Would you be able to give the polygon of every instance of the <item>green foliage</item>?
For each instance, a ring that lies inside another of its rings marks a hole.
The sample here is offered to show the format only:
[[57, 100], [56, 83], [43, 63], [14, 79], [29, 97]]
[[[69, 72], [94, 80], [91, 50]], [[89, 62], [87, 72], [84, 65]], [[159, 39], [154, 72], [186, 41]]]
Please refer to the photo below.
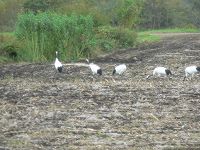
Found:
[[[189, 25], [189, 26], [186, 27], [188, 28], [167, 28], [163, 29], [151, 30], [145, 31], [145, 33], [151, 33], [149, 34], [154, 33], [193, 33], [200, 32], [200, 30], [196, 28]], [[142, 33], [141, 31], [140, 33]]]
[[200, 8], [200, 1], [198, 0], [185, 0], [185, 5], [187, 6], [186, 9], [186, 17], [189, 18], [188, 24], [193, 24], [195, 26], [200, 27], [200, 10], [199, 12]]
[[137, 36], [136, 32], [132, 30], [125, 28], [115, 27], [107, 26], [103, 26], [98, 28], [97, 33], [98, 44], [100, 44], [103, 49], [106, 50], [112, 49], [115, 48], [122, 48], [133, 47], [135, 44]]
[[140, 18], [140, 28], [147, 29], [154, 29], [167, 28], [182, 27], [190, 25], [188, 24], [193, 24], [193, 26], [200, 27], [200, 11], [199, 13], [200, 5], [200, 1], [198, 0], [169, 0], [165, 1], [161, 0], [145, 0], [144, 3]]
[[6, 33], [0, 33], [0, 55], [1, 53], [0, 59], [0, 63], [11, 61], [16, 61], [17, 59], [18, 48], [18, 44], [13, 33], [8, 33], [4, 32]]
[[78, 59], [97, 55], [97, 54], [103, 50], [109, 51], [114, 48], [119, 48], [130, 47], [134, 46], [136, 39], [136, 32], [126, 28], [106, 26], [101, 26], [97, 28], [94, 28], [94, 22], [91, 16], [73, 15], [61, 15], [53, 13], [40, 13], [36, 15], [32, 13], [27, 13], [19, 16], [17, 24], [15, 33], [17, 37], [23, 45], [22, 49], [19, 51], [19, 55], [22, 60], [29, 61], [44, 61], [53, 60], [55, 57], [55, 51], [57, 50], [61, 52], [61, 60], [78, 60]]
[[92, 17], [88, 16], [81, 16], [73, 15], [69, 16], [65, 15], [60, 15], [53, 13], [42, 13], [35, 15], [32, 13], [26, 13], [28, 14], [23, 14], [19, 17], [16, 28], [16, 32], [17, 38], [24, 42], [24, 46], [22, 52], [21, 50], [21, 55], [22, 59], [26, 60], [37, 61], [43, 61], [50, 60], [54, 59], [56, 49], [62, 53], [62, 58], [60, 59], [67, 60], [76, 60], [81, 57], [89, 56], [92, 50], [95, 43], [93, 32], [93, 21]]
[[48, 5], [46, 1], [42, 0], [29, 0], [25, 2], [23, 6], [26, 11], [31, 11], [35, 12], [35, 13], [39, 11], [43, 11], [47, 10], [49, 6]]
[[143, 1], [139, 0], [100, 0], [102, 1], [96, 0], [79, 0], [75, 1], [68, 1], [68, 3], [62, 4], [64, 5], [60, 8], [60, 12], [70, 14], [72, 13], [89, 15], [93, 16], [95, 25], [95, 27], [102, 25], [105, 26], [105, 25], [120, 26], [127, 28], [131, 28], [135, 27], [139, 20], [139, 15], [142, 7]]
[[140, 43], [155, 42], [160, 40], [160, 37], [157, 35], [152, 34], [151, 32], [145, 31], [143, 32], [139, 32], [138, 35], [137, 41], [140, 45]]
[[160, 29], [152, 30], [142, 31], [138, 33], [137, 41], [138, 43], [155, 42], [160, 40], [160, 38], [158, 34], [155, 33], [195, 33], [200, 32], [200, 30], [190, 25], [191, 26], [187, 26], [187, 28], [172, 28]]
[[104, 10], [107, 5], [104, 2], [103, 4], [103, 0], [101, 1], [82, 0], [81, 0], [78, 0], [74, 1], [69, 1], [64, 4], [59, 8], [58, 12], [64, 13], [65, 14], [70, 15], [76, 13], [74, 14], [85, 15], [89, 15], [93, 17], [94, 22], [94, 26], [96, 27], [101, 25], [105, 25], [109, 24], [109, 17], [108, 13], [104, 12], [106, 11]]
[[0, 56], [0, 64], [4, 64], [3, 63], [11, 61], [8, 57], [2, 56]]
[[[156, 29], [161, 27], [165, 27], [171, 25], [172, 23], [172, 17], [171, 19], [170, 14], [172, 10], [169, 8], [166, 1], [158, 0], [145, 0], [144, 6], [141, 13], [141, 26], [144, 28]], [[170, 11], [168, 11], [169, 9]]]
[[20, 12], [21, 8], [21, 4], [26, 0], [0, 0], [0, 31], [3, 32], [10, 32], [14, 30], [15, 25], [17, 18], [17, 14]]
[[62, 4], [63, 0], [27, 0], [23, 3], [23, 7], [26, 13], [27, 12], [35, 12], [33, 13], [43, 12], [48, 10], [52, 10], [59, 6], [59, 2], [60, 3]]
[[139, 14], [140, 14], [143, 3], [143, 1], [141, 0], [122, 0], [124, 1], [119, 1], [119, 5], [118, 3], [119, 8], [116, 11], [116, 15], [117, 13], [116, 19], [119, 25], [126, 28], [131, 28], [129, 29], [136, 27], [137, 23], [138, 25], [139, 19]]

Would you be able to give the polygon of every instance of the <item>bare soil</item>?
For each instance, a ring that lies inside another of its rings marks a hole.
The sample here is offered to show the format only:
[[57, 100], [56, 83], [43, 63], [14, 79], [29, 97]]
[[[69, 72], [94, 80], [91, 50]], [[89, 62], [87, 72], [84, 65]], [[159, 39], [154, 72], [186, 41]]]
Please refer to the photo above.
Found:
[[[103, 76], [93, 76], [88, 68], [82, 64], [65, 64], [63, 74], [55, 73], [53, 64], [12, 64], [0, 66], [0, 149], [7, 150], [15, 149], [19, 150], [40, 149], [55, 150], [72, 149], [83, 150], [98, 149], [102, 150], [107, 149], [200, 149], [200, 76], [196, 75], [190, 80], [183, 82], [184, 72], [185, 67], [193, 64], [200, 65], [200, 34], [176, 34], [169, 36], [162, 36], [162, 41], [155, 43], [147, 43], [136, 48], [132, 48], [116, 52], [112, 54], [97, 58], [93, 61], [103, 68]], [[172, 78], [156, 78], [144, 79], [147, 75], [152, 74], [152, 70], [157, 66], [164, 66], [170, 69], [174, 75]], [[114, 64], [127, 63], [128, 71], [122, 76], [111, 76]]]

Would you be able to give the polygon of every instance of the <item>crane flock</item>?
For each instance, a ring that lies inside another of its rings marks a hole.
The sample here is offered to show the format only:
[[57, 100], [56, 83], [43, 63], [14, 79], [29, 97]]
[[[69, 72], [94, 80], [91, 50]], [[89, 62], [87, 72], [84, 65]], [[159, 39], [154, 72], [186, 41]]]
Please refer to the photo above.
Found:
[[[171, 76], [173, 75], [170, 69], [164, 67], [160, 67], [160, 66], [154, 69], [152, 74], [147, 76], [146, 79], [150, 79], [148, 78], [152, 76], [165, 77]], [[196, 66], [190, 66], [185, 68], [185, 75], [183, 79], [183, 81], [190, 76], [191, 77], [193, 77], [195, 73], [200, 73], [200, 67]], [[87, 59], [86, 60], [87, 64], [88, 62], [88, 67], [89, 67], [93, 75], [97, 75], [101, 76], [102, 74], [102, 68], [96, 64], [92, 63]], [[120, 64], [116, 66], [115, 66], [113, 70], [112, 75], [118, 74], [119, 75], [123, 75], [127, 68], [126, 64]], [[54, 65], [57, 72], [61, 73], [63, 69], [63, 66], [61, 62], [59, 61], [58, 57], [58, 53], [56, 50], [56, 57]]]

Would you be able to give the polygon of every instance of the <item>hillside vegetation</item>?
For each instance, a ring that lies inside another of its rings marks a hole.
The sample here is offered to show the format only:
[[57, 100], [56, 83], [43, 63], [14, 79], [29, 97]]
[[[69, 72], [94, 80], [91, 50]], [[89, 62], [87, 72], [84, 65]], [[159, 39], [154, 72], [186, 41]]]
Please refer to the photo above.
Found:
[[192, 31], [192, 32], [197, 31], [200, 25], [199, 18], [200, 2], [197, 0], [171, 0], [167, 1], [157, 0], [105, 0], [100, 1], [96, 0], [57, 0], [0, 0], [0, 20], [1, 18], [0, 28], [2, 32], [0, 35], [0, 51], [1, 53], [0, 62], [11, 61], [26, 61], [37, 62], [52, 61], [55, 56], [55, 51], [58, 50], [62, 53], [60, 60], [65, 61], [76, 61], [88, 57], [95, 57], [99, 55], [111, 52], [117, 49], [132, 47], [144, 41], [154, 41], [159, 40], [159, 37], [152, 36], [146, 36], [146, 33], [139, 33], [139, 37], [137, 32], [141, 30], [151, 30], [167, 28], [172, 28], [181, 29], [184, 33], [185, 29]]

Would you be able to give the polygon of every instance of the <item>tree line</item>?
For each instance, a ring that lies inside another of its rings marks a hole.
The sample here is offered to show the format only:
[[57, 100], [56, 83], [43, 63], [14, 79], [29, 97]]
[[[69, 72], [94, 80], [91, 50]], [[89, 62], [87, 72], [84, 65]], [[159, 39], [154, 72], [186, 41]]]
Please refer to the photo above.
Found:
[[10, 31], [14, 30], [18, 15], [22, 13], [28, 12], [32, 12], [36, 14], [41, 12], [50, 11], [65, 14], [77, 13], [78, 14], [87, 15], [89, 14], [94, 16], [96, 25], [103, 25], [122, 26], [130, 28], [145, 29], [154, 29], [176, 27], [200, 27], [200, 0], [166, 0], [168, 1], [160, 0], [100, 0], [102, 1], [96, 0], [0, 0], [0, 27], [1, 31]]

